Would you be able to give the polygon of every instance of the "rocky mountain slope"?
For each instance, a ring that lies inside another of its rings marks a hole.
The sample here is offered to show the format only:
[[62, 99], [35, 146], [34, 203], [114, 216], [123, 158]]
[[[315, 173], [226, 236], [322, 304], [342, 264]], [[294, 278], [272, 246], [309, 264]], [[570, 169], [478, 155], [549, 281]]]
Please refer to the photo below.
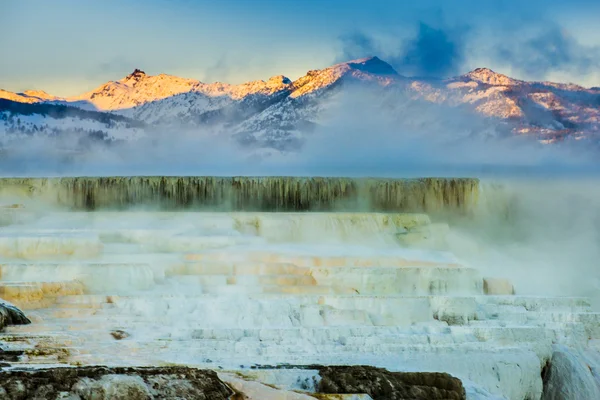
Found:
[[[38, 90], [15, 93], [0, 91], [0, 133], [4, 137], [36, 133], [54, 135], [66, 130], [87, 134], [94, 132], [107, 139], [135, 140], [154, 130], [206, 130], [231, 137], [243, 144], [261, 148], [297, 149], [311, 132], [327, 126], [327, 117], [335, 113], [357, 113], [346, 105], [349, 99], [366, 114], [364, 118], [390, 118], [395, 129], [428, 132], [449, 131], [458, 136], [488, 134], [528, 135], [543, 143], [550, 143], [567, 139], [595, 138], [600, 132], [600, 89], [548, 82], [528, 82], [514, 79], [485, 68], [478, 68], [464, 75], [448, 79], [417, 79], [400, 76], [390, 65], [375, 57], [341, 63], [321, 70], [312, 70], [294, 82], [282, 75], [238, 85], [222, 83], [207, 83], [163, 74], [151, 76], [138, 69], [121, 80], [109, 82], [79, 96], [60, 98]], [[66, 107], [57, 112], [49, 112], [52, 107]], [[29, 108], [17, 107], [14, 103], [28, 104]], [[356, 105], [356, 99], [363, 101], [363, 105]]]

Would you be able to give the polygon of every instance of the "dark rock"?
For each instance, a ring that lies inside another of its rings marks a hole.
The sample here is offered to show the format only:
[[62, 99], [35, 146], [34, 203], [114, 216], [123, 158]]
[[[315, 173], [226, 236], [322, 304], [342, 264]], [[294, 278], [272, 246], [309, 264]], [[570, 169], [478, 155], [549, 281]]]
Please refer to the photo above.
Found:
[[5, 361], [14, 362], [19, 361], [20, 357], [24, 354], [24, 350], [7, 350], [0, 348], [0, 361]]
[[319, 368], [321, 379], [317, 386], [318, 392], [328, 394], [357, 394], [366, 393], [376, 400], [466, 400], [466, 393], [461, 380], [445, 373], [407, 372], [390, 372], [385, 369], [367, 366], [327, 366]]
[[11, 380], [5, 387], [5, 389], [8, 394], [9, 398], [16, 400], [27, 400], [27, 390], [25, 384], [20, 380]]
[[0, 395], [6, 394], [3, 398], [13, 400], [22, 399], [53, 400], [61, 398], [88, 400], [94, 399], [107, 400], [191, 399], [204, 400], [227, 400], [233, 393], [218, 377], [214, 371], [182, 367], [124, 367], [112, 368], [100, 366], [92, 367], [69, 367], [41, 369], [16, 369], [0, 371]]
[[130, 335], [126, 332], [122, 330], [113, 330], [115, 331], [111, 331], [111, 334], [115, 340], [121, 340], [129, 337]]
[[20, 309], [10, 303], [0, 299], [0, 331], [6, 326], [13, 325], [23, 325], [30, 324], [31, 322]]

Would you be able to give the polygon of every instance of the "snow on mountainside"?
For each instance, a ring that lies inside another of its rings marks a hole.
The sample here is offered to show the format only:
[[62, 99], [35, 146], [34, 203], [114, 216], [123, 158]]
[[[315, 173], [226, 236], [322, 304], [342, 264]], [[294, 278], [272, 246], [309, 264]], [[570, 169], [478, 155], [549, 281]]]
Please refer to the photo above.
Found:
[[494, 86], [514, 86], [519, 85], [526, 82], [522, 81], [513, 79], [502, 74], [497, 73], [487, 68], [478, 68], [462, 76], [466, 80], [473, 81]]
[[423, 98], [429, 101], [452, 106], [470, 106], [476, 113], [511, 123], [515, 134], [532, 134], [545, 144], [569, 137], [576, 139], [600, 134], [600, 91], [596, 88], [587, 89], [577, 85], [546, 82], [529, 82], [513, 79], [486, 68], [478, 68], [464, 75], [441, 81], [415, 81], [410, 84], [414, 96]]
[[89, 140], [113, 141], [118, 140], [133, 140], [144, 136], [143, 123], [120, 116], [97, 112], [82, 110], [78, 108], [69, 106], [37, 102], [31, 103], [0, 99], [0, 144], [5, 144], [21, 139], [38, 135], [46, 137], [68, 136], [82, 142]]
[[148, 102], [166, 98], [181, 93], [190, 91], [193, 86], [199, 84], [196, 80], [180, 78], [163, 74], [156, 76], [148, 76], [142, 71], [137, 69], [124, 78], [118, 81], [112, 81], [102, 85], [91, 91], [78, 96], [67, 98], [67, 102], [79, 102], [83, 104], [88, 103], [88, 109], [105, 111], [132, 108]]
[[[143, 88], [135, 88], [145, 100], [137, 107], [124, 109], [116, 107], [115, 112], [152, 123], [167, 123], [174, 122], [181, 123], [191, 122], [202, 123], [211, 121], [220, 116], [224, 119], [236, 113], [230, 108], [239, 104], [246, 105], [253, 102], [269, 102], [277, 98], [282, 94], [287, 95], [293, 83], [285, 76], [275, 76], [265, 81], [253, 81], [238, 85], [219, 83], [207, 84], [196, 81], [188, 90], [169, 97], [154, 98], [150, 96], [145, 96]], [[144, 82], [143, 86], [147, 86], [148, 82]]]
[[[147, 106], [141, 111], [136, 108], [158, 102], [164, 99], [170, 99], [181, 94], [185, 95], [183, 107], [187, 110], [195, 106], [203, 110], [217, 109], [226, 105], [233, 101], [240, 100], [252, 95], [259, 95], [270, 96], [289, 87], [292, 83], [288, 78], [281, 76], [275, 76], [266, 81], [255, 81], [237, 85], [222, 83], [207, 84], [191, 79], [186, 79], [164, 74], [149, 76], [137, 68], [133, 73], [118, 81], [111, 81], [85, 94], [65, 99], [70, 102], [88, 103], [87, 108], [102, 111], [111, 111], [147, 120], [158, 120], [157, 115], [161, 118], [179, 116], [179, 111], [167, 113], [154, 107]], [[170, 107], [176, 109], [180, 107]]]
[[242, 143], [275, 148], [281, 150], [299, 147], [303, 141], [304, 134], [311, 132], [318, 123], [321, 115], [335, 102], [335, 96], [343, 89], [343, 85], [363, 84], [372, 87], [386, 87], [398, 82], [401, 78], [391, 66], [376, 57], [371, 57], [338, 64], [321, 70], [311, 70], [304, 76], [293, 82], [289, 96], [263, 109], [244, 121], [236, 127], [234, 132], [236, 136]]
[[311, 70], [304, 76], [295, 81], [293, 85], [294, 89], [290, 97], [294, 98], [313, 93], [322, 89], [327, 88], [343, 79], [352, 79], [360, 81], [370, 82], [385, 86], [390, 84], [400, 77], [394, 69], [388, 64], [375, 57], [341, 63], [321, 70]]
[[[424, 103], [427, 110], [438, 108], [437, 115], [450, 116], [452, 126], [459, 131], [480, 129], [476, 122], [469, 127], [470, 119], [452, 117], [453, 110], [470, 113], [489, 125], [500, 124], [514, 134], [530, 135], [545, 143], [569, 138], [596, 137], [600, 132], [600, 88], [587, 89], [573, 84], [521, 81], [485, 68], [478, 68], [464, 75], [448, 79], [414, 79], [401, 76], [388, 64], [376, 57], [371, 57], [337, 64], [320, 70], [312, 70], [293, 82], [282, 75], [237, 85], [222, 83], [208, 83], [163, 74], [151, 76], [138, 69], [121, 80], [108, 82], [89, 92], [69, 98], [58, 98], [41, 91], [27, 91], [19, 94], [0, 90], [0, 98], [20, 103], [66, 105], [126, 119], [110, 126], [96, 127], [111, 138], [134, 138], [143, 135], [141, 127], [132, 128], [119, 125], [136, 121], [156, 129], [187, 129], [208, 128], [218, 133], [227, 134], [244, 144], [264, 148], [286, 149], [299, 147], [307, 135], [321, 124], [324, 115], [346, 95], [360, 97], [369, 91], [379, 91], [380, 95], [374, 96], [373, 106], [386, 111], [404, 125], [424, 130], [440, 130], [447, 122], [436, 117], [436, 121], [422, 113]], [[84, 126], [88, 116], [80, 115], [68, 123], [74, 126]], [[48, 119], [57, 119], [50, 113], [32, 125], [38, 127]], [[116, 128], [124, 129], [125, 133], [118, 133]], [[444, 114], [438, 110], [451, 110]]]

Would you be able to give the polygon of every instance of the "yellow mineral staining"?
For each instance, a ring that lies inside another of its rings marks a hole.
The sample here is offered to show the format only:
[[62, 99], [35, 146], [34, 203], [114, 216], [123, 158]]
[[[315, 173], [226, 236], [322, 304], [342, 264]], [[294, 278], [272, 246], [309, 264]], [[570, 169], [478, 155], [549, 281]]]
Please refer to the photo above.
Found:
[[11, 234], [0, 234], [0, 256], [11, 258], [17, 258], [30, 260], [47, 259], [45, 258], [63, 259], [72, 257], [87, 258], [92, 258], [98, 256], [103, 249], [103, 245], [96, 236], [77, 235], [75, 234], [54, 235], [35, 232], [20, 236]]
[[509, 280], [505, 279], [497, 278], [484, 278], [483, 283], [484, 293], [488, 295], [515, 295], [515, 290], [513, 284]]
[[57, 282], [9, 282], [0, 283], [0, 298], [8, 301], [24, 309], [29, 309], [49, 306], [55, 302], [58, 297], [72, 295], [80, 295], [84, 294], [84, 287], [80, 282], [74, 281], [61, 281]]
[[69, 349], [57, 347], [53, 348], [45, 348], [37, 347], [39, 348], [26, 349], [24, 353], [27, 358], [30, 362], [36, 359], [42, 359], [46, 362], [53, 360], [60, 362], [65, 362], [70, 355]]

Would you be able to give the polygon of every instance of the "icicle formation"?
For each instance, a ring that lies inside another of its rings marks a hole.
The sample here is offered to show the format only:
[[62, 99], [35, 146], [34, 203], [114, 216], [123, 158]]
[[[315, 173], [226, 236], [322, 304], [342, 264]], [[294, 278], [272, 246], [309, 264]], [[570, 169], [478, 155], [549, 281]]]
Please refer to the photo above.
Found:
[[75, 178], [0, 178], [0, 193], [19, 193], [30, 198], [43, 200], [70, 208], [91, 210], [102, 209], [119, 209], [141, 205], [157, 207], [161, 209], [205, 209], [225, 211], [377, 211], [414, 212], [470, 211], [477, 201], [479, 180], [474, 179], [434, 178], [410, 179], [379, 179], [276, 177], [79, 177]]

